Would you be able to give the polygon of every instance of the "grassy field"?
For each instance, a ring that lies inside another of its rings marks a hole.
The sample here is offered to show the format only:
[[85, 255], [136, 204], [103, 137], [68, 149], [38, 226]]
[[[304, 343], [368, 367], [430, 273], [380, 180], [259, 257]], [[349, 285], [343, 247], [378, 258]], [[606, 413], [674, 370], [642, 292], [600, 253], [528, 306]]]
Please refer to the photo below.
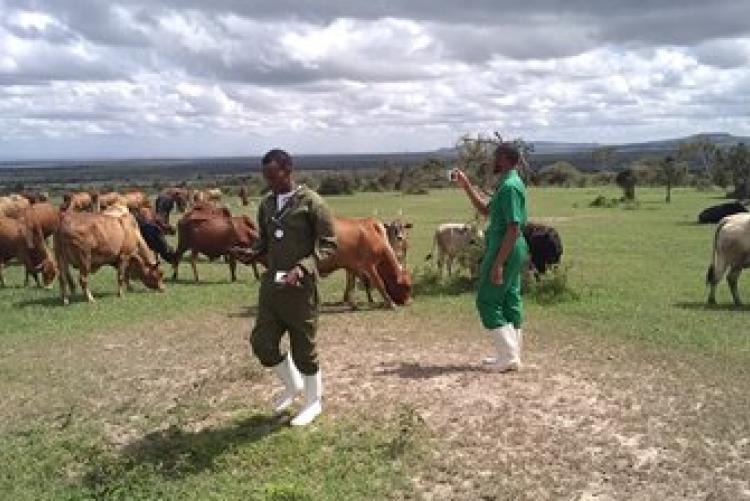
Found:
[[[226, 264], [199, 262], [202, 283], [193, 283], [189, 264], [182, 264], [179, 283], [168, 282], [166, 294], [148, 292], [142, 287], [119, 300], [112, 270], [101, 270], [91, 282], [97, 304], [89, 305], [80, 299], [62, 308], [57, 289], [21, 288], [22, 276], [17, 266], [5, 271], [8, 288], [0, 290], [0, 389], [5, 401], [0, 412], [0, 496], [5, 499], [163, 498], [178, 499], [365, 499], [410, 496], [412, 475], [429, 461], [417, 443], [439, 442], [439, 437], [420, 437], [412, 410], [406, 407], [382, 414], [381, 418], [357, 421], [355, 416], [324, 420], [307, 431], [292, 430], [265, 415], [262, 401], [227, 398], [212, 408], [205, 403], [222, 392], [222, 385], [266, 384], [269, 377], [245, 351], [224, 350], [223, 358], [205, 359], [205, 367], [224, 371], [218, 378], [184, 377], [159, 360], [165, 350], [202, 360], [222, 347], [200, 350], [202, 339], [186, 339], [181, 332], [223, 330], [213, 319], [240, 314], [257, 299], [257, 286], [249, 268], [240, 268], [240, 281], [231, 284]], [[720, 284], [717, 308], [706, 308], [704, 279], [715, 228], [693, 223], [703, 207], [720, 202], [719, 193], [676, 188], [670, 204], [664, 204], [662, 189], [639, 189], [637, 208], [591, 208], [587, 205], [598, 195], [619, 196], [613, 188], [533, 189], [529, 191], [530, 218], [554, 225], [562, 235], [569, 284], [579, 298], [548, 305], [527, 301], [527, 328], [536, 332], [540, 343], [557, 343], [561, 332], [595, 346], [615, 341], [645, 351], [656, 349], [714, 360], [716, 367], [747, 367], [750, 356], [747, 327], [750, 309], [732, 309], [726, 283]], [[328, 198], [337, 214], [391, 219], [401, 213], [414, 224], [407, 263], [416, 273], [425, 266], [424, 257], [431, 249], [433, 228], [441, 222], [471, 220], [468, 201], [457, 191], [447, 189], [419, 197], [380, 192]], [[398, 339], [403, 333], [397, 322], [435, 330], [446, 343], [478, 329], [471, 292], [416, 295], [413, 304], [396, 312], [371, 312], [351, 320], [335, 317], [342, 330], [359, 319], [356, 329]], [[138, 392], [141, 385], [163, 380], [200, 382], [174, 406], [165, 405], [166, 393], [149, 405]], [[339, 301], [344, 287], [341, 273], [323, 282], [324, 301]], [[235, 346], [242, 346], [253, 320], [244, 318], [232, 324]], [[117, 443], [108, 428], [127, 425], [135, 436]], [[750, 301], [750, 279], [740, 277], [740, 295]], [[192, 351], [181, 352], [184, 343], [192, 343]], [[96, 406], [94, 397], [106, 400], [107, 405]], [[132, 346], [127, 339], [135, 333], [139, 336]], [[209, 427], [194, 424], [208, 420]]]

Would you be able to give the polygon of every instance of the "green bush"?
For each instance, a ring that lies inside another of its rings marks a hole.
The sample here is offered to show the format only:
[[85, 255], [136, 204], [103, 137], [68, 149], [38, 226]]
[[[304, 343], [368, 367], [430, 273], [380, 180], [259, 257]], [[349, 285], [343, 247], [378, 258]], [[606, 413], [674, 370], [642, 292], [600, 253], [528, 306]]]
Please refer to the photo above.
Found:
[[583, 176], [581, 172], [574, 166], [568, 162], [564, 161], [559, 161], [542, 168], [539, 172], [537, 177], [539, 184], [544, 185], [564, 186], [567, 187], [579, 185]]
[[540, 275], [539, 280], [531, 280], [529, 285], [531, 298], [541, 304], [550, 304], [578, 300], [580, 297], [578, 293], [571, 288], [568, 282], [568, 273], [571, 266], [552, 265], [544, 275]]
[[317, 191], [322, 195], [344, 195], [353, 194], [355, 187], [355, 183], [350, 175], [338, 173], [334, 173], [332, 174], [328, 174], [322, 177]]

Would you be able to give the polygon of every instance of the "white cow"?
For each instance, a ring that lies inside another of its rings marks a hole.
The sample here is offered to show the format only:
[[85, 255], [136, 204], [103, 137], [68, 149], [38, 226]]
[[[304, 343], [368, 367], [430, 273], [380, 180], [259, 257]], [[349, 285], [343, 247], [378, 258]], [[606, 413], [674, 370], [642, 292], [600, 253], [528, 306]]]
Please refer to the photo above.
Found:
[[[447, 269], [448, 275], [451, 275], [453, 261], [458, 258], [460, 263], [462, 256], [466, 255], [471, 246], [479, 246], [483, 240], [483, 233], [476, 223], [445, 223], [438, 226], [435, 232], [432, 251], [426, 258], [427, 261], [431, 259], [436, 247], [437, 247], [437, 262], [438, 270], [441, 276], [444, 265]], [[472, 263], [462, 263], [474, 274], [476, 270]]]
[[716, 304], [715, 291], [717, 285], [728, 270], [727, 280], [735, 305], [740, 306], [741, 304], [737, 288], [738, 279], [743, 268], [750, 267], [750, 213], [737, 213], [723, 218], [719, 223], [715, 233], [712, 260], [707, 272], [706, 281], [710, 288], [708, 299], [709, 304]]

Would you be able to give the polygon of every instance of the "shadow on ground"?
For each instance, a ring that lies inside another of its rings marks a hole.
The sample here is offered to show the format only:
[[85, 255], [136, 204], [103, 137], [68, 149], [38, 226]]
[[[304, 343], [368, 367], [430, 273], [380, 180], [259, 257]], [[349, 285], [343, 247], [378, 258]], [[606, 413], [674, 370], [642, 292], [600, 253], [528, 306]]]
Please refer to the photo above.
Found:
[[216, 460], [223, 454], [240, 446], [261, 441], [288, 424], [290, 416], [285, 414], [277, 417], [258, 415], [227, 425], [194, 432], [184, 430], [174, 426], [167, 429], [150, 433], [123, 448], [112, 464], [105, 460], [100, 464], [94, 463], [91, 470], [84, 477], [85, 485], [97, 491], [106, 490], [107, 486], [116, 485], [126, 481], [131, 472], [144, 467], [167, 479], [177, 479], [211, 470]]
[[688, 310], [705, 311], [723, 311], [746, 312], [750, 312], [750, 305], [746, 304], [736, 306], [732, 303], [722, 303], [715, 305], [710, 305], [705, 302], [692, 301], [692, 302], [684, 301], [686, 302], [678, 302], [673, 304], [675, 307]]
[[474, 364], [460, 364], [438, 365], [424, 365], [417, 363], [401, 363], [398, 367], [378, 370], [373, 373], [377, 376], [388, 376], [395, 375], [402, 378], [411, 379], [427, 379], [441, 376], [447, 374], [456, 373], [479, 372], [488, 372], [490, 369]]

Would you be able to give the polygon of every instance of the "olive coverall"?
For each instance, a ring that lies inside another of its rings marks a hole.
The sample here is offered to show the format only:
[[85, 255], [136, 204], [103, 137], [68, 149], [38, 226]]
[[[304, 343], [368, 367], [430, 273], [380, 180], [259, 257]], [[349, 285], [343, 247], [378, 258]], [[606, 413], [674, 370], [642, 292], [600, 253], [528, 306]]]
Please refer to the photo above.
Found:
[[517, 223], [522, 230], [525, 225], [527, 218], [525, 187], [516, 170], [512, 169], [500, 179], [489, 204], [489, 222], [486, 232], [486, 249], [480, 268], [478, 290], [476, 303], [482, 324], [487, 329], [495, 329], [511, 322], [515, 328], [521, 328], [523, 313], [521, 294], [521, 275], [522, 269], [527, 260], [528, 248], [524, 236], [520, 233], [503, 267], [503, 283], [497, 286], [492, 282], [491, 275], [493, 265], [509, 224]]
[[[319, 370], [315, 340], [320, 306], [318, 263], [336, 252], [336, 243], [333, 218], [331, 212], [321, 197], [310, 189], [302, 185], [283, 207], [277, 208], [277, 198], [272, 192], [261, 200], [258, 212], [259, 238], [253, 246], [253, 250], [267, 257], [268, 268], [261, 278], [257, 318], [251, 336], [251, 344], [254, 352], [263, 366], [272, 367], [283, 361], [284, 357], [280, 351], [280, 341], [285, 332], [289, 332], [292, 358], [297, 368], [305, 375], [315, 375]], [[286, 286], [275, 283], [276, 271], [287, 272], [296, 266], [302, 268], [304, 273], [297, 286]]]

